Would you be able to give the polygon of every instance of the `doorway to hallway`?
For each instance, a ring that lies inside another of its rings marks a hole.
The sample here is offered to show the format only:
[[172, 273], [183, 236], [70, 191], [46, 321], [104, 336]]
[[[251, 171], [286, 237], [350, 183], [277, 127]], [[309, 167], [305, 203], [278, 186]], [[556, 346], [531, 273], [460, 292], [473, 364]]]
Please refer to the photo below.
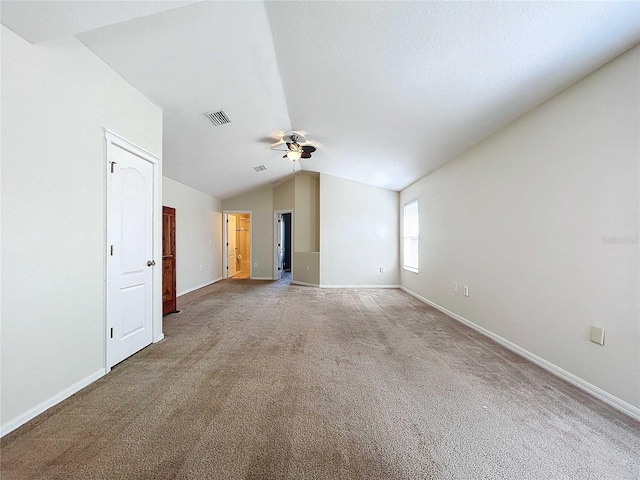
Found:
[[291, 273], [292, 255], [291, 245], [292, 235], [291, 222], [292, 214], [293, 213], [289, 212], [282, 215], [284, 226], [284, 252], [283, 271]]
[[293, 251], [293, 238], [292, 234], [293, 216], [293, 210], [276, 210], [274, 213], [274, 272], [273, 276], [274, 280], [282, 279], [284, 274], [288, 272], [286, 278], [291, 279]]

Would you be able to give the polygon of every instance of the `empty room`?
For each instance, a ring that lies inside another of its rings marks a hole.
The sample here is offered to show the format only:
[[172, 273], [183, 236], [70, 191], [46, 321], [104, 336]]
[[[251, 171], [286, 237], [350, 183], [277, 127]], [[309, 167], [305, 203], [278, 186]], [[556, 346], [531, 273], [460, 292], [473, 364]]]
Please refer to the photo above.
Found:
[[8, 479], [640, 479], [640, 2], [636, 1], [149, 1], [0, 1], [1, 39], [0, 478]]

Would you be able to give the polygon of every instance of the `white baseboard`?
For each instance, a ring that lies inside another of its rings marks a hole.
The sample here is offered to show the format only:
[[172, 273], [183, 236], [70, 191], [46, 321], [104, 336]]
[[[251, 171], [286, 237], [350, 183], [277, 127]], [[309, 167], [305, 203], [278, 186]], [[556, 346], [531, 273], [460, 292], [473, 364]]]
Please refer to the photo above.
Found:
[[299, 281], [293, 280], [290, 282], [293, 284], [304, 286], [315, 287], [319, 287], [319, 285], [317, 284]]
[[267, 280], [271, 281], [275, 280], [271, 277], [252, 277], [249, 279], [254, 280]]
[[320, 285], [320, 288], [331, 289], [380, 289], [378, 288], [385, 289], [396, 289], [401, 288], [400, 285]]
[[177, 297], [179, 297], [183, 295], [199, 289], [210, 285], [219, 281], [223, 279], [224, 278], [220, 277], [219, 278], [209, 281], [205, 283], [185, 290], [177, 293]]
[[501, 345], [555, 375], [606, 403], [614, 408], [635, 419], [640, 421], [640, 408], [634, 406], [575, 375], [513, 343], [506, 339], [437, 304], [402, 286], [399, 286], [402, 290], [453, 318], [484, 335], [492, 339]]
[[37, 405], [6, 424], [0, 427], [0, 438], [11, 432], [42, 413], [48, 409], [56, 405], [82, 389], [105, 375], [107, 370], [101, 368], [100, 370], [82, 379], [55, 395]]
[[164, 335], [164, 333], [162, 333], [152, 341], [154, 342], [152, 343], [157, 343], [161, 341], [165, 338]]

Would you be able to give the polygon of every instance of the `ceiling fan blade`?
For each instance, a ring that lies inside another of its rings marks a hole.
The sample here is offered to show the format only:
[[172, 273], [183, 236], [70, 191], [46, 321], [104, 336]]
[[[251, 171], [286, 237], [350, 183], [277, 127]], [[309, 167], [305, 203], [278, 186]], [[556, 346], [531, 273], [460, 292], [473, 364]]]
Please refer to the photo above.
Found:
[[280, 146], [284, 144], [285, 143], [281, 140], [279, 141], [278, 141], [269, 145], [268, 148], [273, 149]]
[[311, 153], [309, 152], [304, 152], [301, 154], [301, 158], [311, 158]]
[[286, 153], [282, 158], [287, 158], [287, 157]]
[[279, 139], [272, 136], [268, 137], [264, 137], [258, 140], [260, 143], [267, 144], [267, 148], [272, 149], [279, 146], [284, 144], [285, 143], [282, 139], [282, 138]]
[[287, 142], [286, 143], [286, 144], [289, 150], [292, 150], [292, 145], [294, 144]]
[[302, 148], [303, 152], [308, 153], [312, 153], [316, 151], [316, 147], [315, 147], [311, 145], [303, 145]]
[[258, 141], [262, 143], [272, 143], [277, 142], [279, 143], [283, 141], [284, 136], [287, 132], [280, 130], [274, 130], [270, 132], [268, 136], [259, 139]]

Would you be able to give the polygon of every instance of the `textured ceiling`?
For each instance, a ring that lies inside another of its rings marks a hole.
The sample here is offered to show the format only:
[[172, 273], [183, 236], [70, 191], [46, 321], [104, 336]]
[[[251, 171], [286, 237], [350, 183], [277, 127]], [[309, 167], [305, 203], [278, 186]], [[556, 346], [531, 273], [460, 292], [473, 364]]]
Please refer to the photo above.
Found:
[[[103, 24], [121, 22], [94, 30], [96, 18], [78, 38], [164, 111], [164, 173], [169, 177], [222, 199], [292, 174], [291, 162], [282, 159], [282, 153], [268, 150], [259, 140], [277, 130], [302, 129], [322, 144], [312, 159], [300, 162], [306, 170], [319, 171], [394, 190], [405, 187], [599, 67], [640, 42], [640, 2], [305, 2], [203, 2], [146, 16], [129, 14], [130, 21], [104, 19]], [[223, 107], [233, 123], [214, 128], [202, 114]], [[50, 38], [51, 30], [44, 16], [27, 29], [29, 38]], [[82, 2], [52, 2], [62, 5], [57, 22]], [[265, 164], [267, 171], [256, 173], [252, 167]], [[83, 31], [80, 21], [68, 33]], [[125, 8], [127, 2], [107, 2]]]
[[[134, 86], [163, 108], [163, 173], [170, 178], [222, 199], [252, 188], [267, 184], [293, 173], [291, 163], [282, 159], [283, 153], [271, 151], [257, 140], [278, 129], [288, 129], [290, 122], [265, 8], [262, 2], [204, 2], [187, 7], [142, 18], [81, 34], [79, 38]], [[214, 127], [203, 114], [223, 108], [233, 123]], [[253, 167], [265, 164], [268, 170], [256, 172]]]
[[292, 125], [306, 129], [325, 140], [320, 167], [324, 172], [391, 189], [402, 189], [591, 72], [640, 41], [640, 3], [583, 2], [267, 2], [267, 8]]
[[10, 1], [2, 0], [0, 4], [0, 15], [3, 25], [17, 33], [31, 43], [37, 43], [79, 33], [104, 26], [192, 4], [202, 0], [105, 1], [87, 0], [65, 1], [55, 1], [51, 0], [41, 1]]

